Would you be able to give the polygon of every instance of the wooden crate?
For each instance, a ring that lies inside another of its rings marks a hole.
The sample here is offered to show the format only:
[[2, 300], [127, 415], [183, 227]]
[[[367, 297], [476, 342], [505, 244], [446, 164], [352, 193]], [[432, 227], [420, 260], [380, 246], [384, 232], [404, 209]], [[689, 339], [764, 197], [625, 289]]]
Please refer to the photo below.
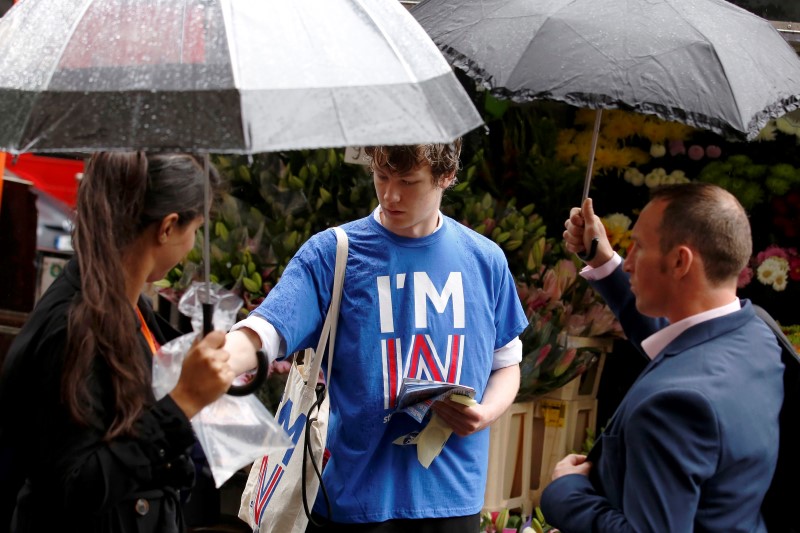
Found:
[[504, 414], [490, 426], [490, 445], [488, 471], [484, 503], [484, 511], [498, 511], [505, 508], [519, 509], [526, 514], [530, 514], [533, 508], [530, 498], [530, 480], [532, 457], [531, 453], [534, 437], [533, 427], [534, 411], [534, 401], [513, 403]]
[[543, 490], [549, 482], [556, 463], [569, 453], [580, 452], [588, 429], [596, 431], [597, 403], [595, 399], [564, 400], [556, 398], [543, 397], [535, 402], [533, 421], [533, 437], [531, 445], [531, 472], [528, 478], [530, 482], [527, 500], [533, 506], [538, 505]]
[[586, 429], [596, 430], [597, 400], [562, 400], [555, 398], [542, 398], [535, 401], [516, 403], [490, 427], [490, 443], [488, 471], [483, 511], [497, 511], [504, 508], [520, 510], [528, 515], [539, 502], [541, 494], [550, 479], [555, 464], [570, 452], [580, 451], [586, 436]]
[[490, 443], [488, 471], [483, 511], [497, 511], [504, 508], [520, 510], [528, 516], [538, 503], [542, 491], [551, 478], [552, 469], [559, 460], [572, 451], [580, 451], [588, 429], [596, 430], [597, 406], [596, 396], [606, 356], [613, 346], [611, 339], [566, 337], [567, 347], [591, 348], [597, 351], [599, 360], [583, 374], [566, 385], [534, 401], [515, 403], [490, 427]]

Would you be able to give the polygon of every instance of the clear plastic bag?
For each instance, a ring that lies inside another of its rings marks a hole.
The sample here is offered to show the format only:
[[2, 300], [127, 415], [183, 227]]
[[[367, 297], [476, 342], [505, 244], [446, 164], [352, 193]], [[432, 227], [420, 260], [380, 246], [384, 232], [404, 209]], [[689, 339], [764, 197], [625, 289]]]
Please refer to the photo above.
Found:
[[[237, 397], [226, 394], [207, 406], [191, 419], [192, 426], [208, 461], [216, 485], [218, 488], [238, 470], [266, 454], [287, 449], [292, 446], [291, 439], [257, 397], [253, 395]], [[202, 300], [205, 293], [205, 283], [196, 282], [188, 288], [179, 303], [179, 310], [191, 318], [193, 332], [174, 339], [162, 346], [153, 361], [153, 388], [156, 398], [160, 399], [172, 390], [177, 383], [184, 358], [195, 339], [202, 331]], [[242, 305], [242, 299], [217, 285], [211, 284], [211, 301], [214, 305], [213, 323], [215, 329], [226, 331], [232, 326]]]

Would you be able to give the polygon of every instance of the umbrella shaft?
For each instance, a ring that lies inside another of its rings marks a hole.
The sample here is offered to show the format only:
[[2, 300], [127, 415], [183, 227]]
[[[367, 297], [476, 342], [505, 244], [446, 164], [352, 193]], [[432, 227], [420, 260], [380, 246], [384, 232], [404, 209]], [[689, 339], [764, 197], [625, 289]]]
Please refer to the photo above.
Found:
[[596, 111], [595, 121], [594, 126], [590, 151], [584, 185], [581, 204], [588, 198], [593, 174], [593, 168], [597, 146], [602, 115], [602, 109], [598, 108]]
[[210, 158], [208, 153], [204, 153], [204, 160], [205, 180], [204, 189], [204, 227], [203, 250], [204, 279], [205, 281], [205, 303], [211, 303], [210, 273], [210, 181]]

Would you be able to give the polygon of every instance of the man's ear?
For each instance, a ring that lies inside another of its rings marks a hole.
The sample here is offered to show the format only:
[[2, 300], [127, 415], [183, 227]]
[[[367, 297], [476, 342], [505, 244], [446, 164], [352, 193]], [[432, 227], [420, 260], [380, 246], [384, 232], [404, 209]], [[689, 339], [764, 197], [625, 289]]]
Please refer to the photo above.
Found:
[[683, 245], [675, 247], [670, 255], [670, 265], [673, 275], [676, 279], [681, 279], [689, 273], [697, 258], [694, 252], [690, 247]]
[[163, 244], [167, 242], [169, 238], [175, 230], [177, 226], [179, 218], [178, 213], [170, 213], [162, 219], [158, 229], [157, 237], [159, 242]]
[[455, 179], [456, 173], [456, 169], [447, 174], [443, 175], [440, 181], [440, 186], [442, 189], [446, 189], [451, 186]]

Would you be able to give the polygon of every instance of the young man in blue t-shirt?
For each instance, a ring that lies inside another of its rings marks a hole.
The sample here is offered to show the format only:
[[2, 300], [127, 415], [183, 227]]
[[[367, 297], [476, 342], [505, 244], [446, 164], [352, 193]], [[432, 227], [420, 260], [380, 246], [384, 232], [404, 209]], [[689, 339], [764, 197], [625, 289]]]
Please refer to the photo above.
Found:
[[[527, 324], [504, 253], [496, 244], [439, 212], [443, 192], [455, 183], [462, 140], [449, 144], [367, 148], [379, 205], [370, 216], [342, 225], [350, 244], [331, 376], [326, 376], [330, 384], [331, 411], [327, 447], [330, 453], [322, 478], [333, 507], [324, 528], [309, 527], [309, 531], [389, 532], [393, 531], [478, 532], [487, 473], [489, 434], [487, 427], [511, 405], [519, 386], [522, 347], [518, 337]], [[228, 334], [227, 349], [265, 349], [271, 360], [316, 345], [330, 301], [337, 241], [333, 231], [323, 231], [302, 246], [262, 305]], [[477, 404], [467, 405], [450, 400], [436, 402], [432, 409], [454, 431], [437, 457], [425, 468], [410, 437], [425, 427], [407, 414], [392, 414], [403, 377], [460, 383], [475, 388]], [[328, 515], [321, 497], [314, 507], [315, 514]]]

